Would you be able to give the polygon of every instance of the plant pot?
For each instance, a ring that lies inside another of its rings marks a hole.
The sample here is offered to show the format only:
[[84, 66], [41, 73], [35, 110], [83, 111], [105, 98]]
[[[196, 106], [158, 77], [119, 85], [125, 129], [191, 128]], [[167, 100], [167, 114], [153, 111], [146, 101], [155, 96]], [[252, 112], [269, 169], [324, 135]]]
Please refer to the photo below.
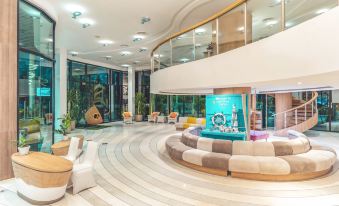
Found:
[[71, 122], [71, 130], [74, 130], [76, 127], [76, 122], [77, 121], [73, 120]]
[[21, 155], [27, 155], [29, 152], [30, 146], [28, 145], [29, 146], [22, 147], [18, 147], [19, 153]]
[[143, 119], [143, 115], [135, 115], [135, 121], [137, 122], [141, 122]]
[[68, 139], [69, 141], [69, 137], [66, 135], [64, 135], [63, 138], [63, 140], [67, 141]]

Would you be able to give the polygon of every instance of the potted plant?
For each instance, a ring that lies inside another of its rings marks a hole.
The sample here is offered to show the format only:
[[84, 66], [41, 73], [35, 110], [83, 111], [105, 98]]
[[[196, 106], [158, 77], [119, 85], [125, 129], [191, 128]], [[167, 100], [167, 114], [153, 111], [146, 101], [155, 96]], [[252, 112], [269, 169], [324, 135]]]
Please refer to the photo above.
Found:
[[22, 134], [22, 135], [19, 139], [18, 148], [20, 156], [21, 155], [27, 155], [29, 153], [30, 145], [27, 145], [26, 135]]
[[62, 117], [63, 118], [58, 118], [58, 120], [61, 120], [61, 124], [59, 125], [60, 129], [58, 129], [54, 130], [58, 133], [63, 135], [64, 136], [64, 140], [67, 140], [68, 139], [67, 134], [69, 134], [71, 130], [71, 121], [72, 121], [68, 112], [67, 114]]
[[136, 110], [135, 121], [137, 122], [141, 122], [143, 120], [143, 116], [145, 109], [146, 98], [145, 97], [143, 93], [139, 92], [138, 92], [135, 97]]
[[80, 93], [76, 89], [72, 89], [68, 92], [67, 96], [68, 104], [68, 110], [70, 115], [71, 121], [71, 130], [75, 129], [76, 125], [76, 123], [79, 119], [80, 111]]

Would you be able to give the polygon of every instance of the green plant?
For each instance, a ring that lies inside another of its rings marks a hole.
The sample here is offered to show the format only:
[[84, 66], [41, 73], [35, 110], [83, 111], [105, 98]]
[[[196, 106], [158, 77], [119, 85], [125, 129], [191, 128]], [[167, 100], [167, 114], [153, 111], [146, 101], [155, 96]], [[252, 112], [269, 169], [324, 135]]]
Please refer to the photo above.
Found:
[[55, 130], [56, 132], [65, 136], [68, 132], [69, 128], [70, 128], [72, 119], [71, 118], [69, 113], [68, 113], [61, 118], [58, 118], [58, 120], [61, 120], [60, 129], [57, 129]]
[[145, 97], [143, 93], [139, 92], [138, 92], [135, 97], [136, 110], [137, 115], [143, 115], [145, 111], [146, 98]]
[[68, 105], [68, 109], [70, 116], [70, 118], [73, 120], [77, 120], [77, 122], [80, 118], [80, 100], [81, 98], [79, 90], [73, 89], [69, 90], [69, 91], [67, 95]]
[[18, 147], [22, 148], [23, 147], [27, 146], [27, 141], [25, 137], [23, 136], [19, 138]]

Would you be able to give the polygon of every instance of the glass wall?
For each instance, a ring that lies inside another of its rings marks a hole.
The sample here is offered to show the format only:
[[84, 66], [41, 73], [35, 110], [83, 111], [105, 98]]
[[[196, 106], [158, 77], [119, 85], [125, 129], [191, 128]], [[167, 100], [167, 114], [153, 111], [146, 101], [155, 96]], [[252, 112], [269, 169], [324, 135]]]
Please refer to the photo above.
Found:
[[135, 93], [141, 92], [142, 93], [145, 95], [146, 100], [145, 117], [147, 116], [150, 110], [150, 101], [151, 97], [150, 92], [150, 76], [151, 72], [150, 70], [146, 70], [144, 71], [136, 71], [135, 74]]
[[[80, 108], [80, 112], [77, 117], [73, 117], [76, 121], [78, 126], [86, 126], [86, 122], [84, 117], [89, 108], [96, 106], [103, 118], [104, 122], [108, 122], [112, 121], [121, 120], [121, 116], [123, 105], [123, 80], [124, 76], [122, 71], [118, 71], [94, 65], [86, 64], [74, 61], [68, 61], [69, 76], [68, 81], [68, 93], [78, 92], [80, 97], [77, 104]], [[67, 108], [70, 111], [74, 108]]]
[[268, 37], [305, 21], [323, 13], [338, 5], [338, 0], [305, 0], [301, 1], [293, 0], [248, 0], [211, 20], [207, 21], [203, 24], [177, 35], [166, 41], [153, 51], [152, 60], [152, 71], [156, 71], [167, 67], [205, 58], [232, 50], [245, 45]]
[[178, 112], [181, 116], [204, 117], [205, 117], [205, 96], [200, 95], [165, 95], [151, 94], [151, 99], [152, 111], [155, 111], [159, 112], [163, 115], [167, 115], [171, 112]]
[[54, 110], [53, 95], [54, 89], [53, 85], [54, 77], [54, 32], [55, 22], [42, 12], [33, 6], [23, 1], [19, 1], [19, 45], [18, 68], [18, 93], [18, 123], [19, 127], [18, 138], [25, 137], [32, 150], [39, 151], [50, 152], [50, 147], [53, 142], [54, 128], [53, 122]]

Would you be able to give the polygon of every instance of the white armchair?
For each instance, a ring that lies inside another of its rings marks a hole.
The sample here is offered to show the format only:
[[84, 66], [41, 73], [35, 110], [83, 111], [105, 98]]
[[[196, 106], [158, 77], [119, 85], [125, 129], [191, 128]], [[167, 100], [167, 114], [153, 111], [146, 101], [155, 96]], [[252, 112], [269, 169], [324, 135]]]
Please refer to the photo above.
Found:
[[95, 187], [96, 185], [95, 179], [93, 173], [94, 164], [97, 156], [98, 143], [91, 141], [89, 141], [87, 147], [87, 151], [86, 151], [84, 159], [82, 163], [74, 165], [73, 168], [71, 180], [72, 180], [73, 188], [73, 194], [76, 194], [81, 191], [92, 187]]
[[129, 124], [133, 123], [133, 117], [132, 112], [124, 112], [123, 115], [123, 122], [127, 124], [128, 122]]
[[60, 156], [74, 163], [78, 156], [79, 151], [78, 146], [79, 148], [79, 140], [80, 142], [79, 138], [75, 137], [72, 137], [71, 140], [69, 147], [68, 152], [66, 156]]
[[157, 122], [157, 118], [160, 114], [160, 112], [154, 112], [150, 115], [148, 115], [148, 122], [155, 122], [153, 123]]
[[178, 120], [179, 113], [175, 112], [171, 112], [169, 116], [168, 117], [168, 123], [175, 123], [173, 124], [177, 123], [177, 118]]

